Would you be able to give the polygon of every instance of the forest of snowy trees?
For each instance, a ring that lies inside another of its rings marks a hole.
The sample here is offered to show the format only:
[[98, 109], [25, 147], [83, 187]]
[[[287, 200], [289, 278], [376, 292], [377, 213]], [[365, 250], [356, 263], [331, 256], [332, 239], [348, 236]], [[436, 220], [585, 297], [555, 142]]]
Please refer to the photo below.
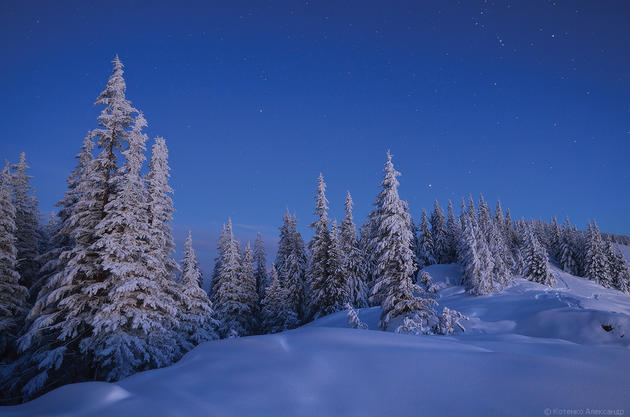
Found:
[[297, 216], [289, 210], [283, 215], [277, 254], [269, 267], [261, 234], [253, 244], [242, 245], [234, 234], [230, 218], [222, 228], [208, 294], [202, 288], [203, 277], [189, 232], [180, 263], [174, 259], [175, 245], [170, 226], [174, 210], [169, 183], [168, 149], [164, 138], [155, 138], [151, 147], [147, 175], [142, 175], [149, 139], [143, 131], [147, 124], [142, 112], [127, 101], [122, 62], [116, 56], [106, 88], [95, 100], [102, 108], [96, 128], [85, 135], [56, 214], [46, 224], [42, 224], [25, 154], [3, 168], [0, 182], [0, 401], [18, 404], [66, 383], [93, 380], [115, 381], [139, 371], [170, 365], [202, 341], [278, 332], [294, 328], [334, 312], [347, 311], [349, 327], [365, 328], [355, 309], [381, 305], [381, 329], [414, 334], [449, 334], [463, 330], [464, 315], [445, 307], [440, 310], [431, 276], [422, 268], [434, 264], [459, 263], [463, 273], [463, 284], [470, 295], [481, 296], [504, 290], [519, 276], [550, 287], [556, 282], [549, 265], [553, 263], [569, 273], [630, 293], [630, 270], [616, 243], [630, 244], [630, 237], [602, 234], [594, 220], [583, 232], [567, 221], [513, 220], [509, 209], [504, 212], [499, 201], [493, 212], [482, 196], [476, 204], [472, 197], [462, 202], [457, 216], [450, 200], [445, 211], [436, 200], [429, 214], [422, 210], [417, 224], [406, 202], [398, 196], [399, 174], [388, 151], [380, 190], [365, 222], [358, 229], [353, 216], [353, 199], [348, 191], [345, 201], [345, 217], [339, 222], [330, 219], [325, 180], [321, 173], [316, 183], [312, 239], [306, 243], [298, 230]]

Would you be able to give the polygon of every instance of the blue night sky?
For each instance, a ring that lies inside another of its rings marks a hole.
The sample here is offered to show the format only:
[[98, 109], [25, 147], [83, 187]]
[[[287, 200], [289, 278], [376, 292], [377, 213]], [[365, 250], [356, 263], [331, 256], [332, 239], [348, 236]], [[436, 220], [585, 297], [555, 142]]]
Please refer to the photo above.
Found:
[[231, 215], [238, 238], [248, 240], [261, 230], [272, 250], [285, 208], [297, 212], [301, 230], [308, 239], [317, 176], [321, 170], [327, 182], [332, 218], [341, 218], [346, 189], [354, 194], [356, 223], [362, 223], [378, 191], [386, 150], [391, 149], [397, 169], [402, 172], [400, 194], [408, 202], [415, 218], [437, 198], [443, 204], [452, 198], [458, 211], [461, 197], [483, 193], [493, 207], [499, 197], [515, 218], [569, 217], [582, 228], [594, 217], [604, 231], [630, 234], [630, 53], [630, 6], [624, 1], [507, 1], [281, 2], [277, 1], [225, 2], [4, 2], [0, 4], [0, 37], [3, 47], [0, 88], [2, 96], [0, 158], [16, 161], [20, 151], [26, 151], [43, 213], [51, 211], [61, 196], [84, 134], [95, 127], [100, 108], [92, 105], [111, 72], [111, 60], [116, 52], [125, 63], [128, 99], [147, 116], [149, 137], [164, 136], [169, 147], [176, 212], [174, 229], [180, 249], [185, 228], [192, 228], [204, 270], [209, 268], [221, 224]]

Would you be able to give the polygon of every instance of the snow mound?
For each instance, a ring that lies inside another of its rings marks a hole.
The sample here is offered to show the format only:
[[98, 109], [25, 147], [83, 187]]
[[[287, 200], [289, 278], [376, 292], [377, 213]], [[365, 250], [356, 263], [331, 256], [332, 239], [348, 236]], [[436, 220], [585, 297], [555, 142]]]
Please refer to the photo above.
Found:
[[104, 409], [131, 396], [129, 392], [119, 385], [102, 382], [88, 382], [63, 386], [41, 397], [19, 406], [0, 407], [0, 416], [54, 416], [97, 415]]

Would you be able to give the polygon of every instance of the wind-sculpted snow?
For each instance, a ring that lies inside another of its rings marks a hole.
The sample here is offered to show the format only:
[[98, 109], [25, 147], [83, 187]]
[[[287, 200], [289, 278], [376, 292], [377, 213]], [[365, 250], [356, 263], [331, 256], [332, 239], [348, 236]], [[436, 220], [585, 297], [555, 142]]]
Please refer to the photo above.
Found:
[[0, 408], [0, 415], [7, 416], [296, 416], [531, 416], [557, 415], [565, 410], [604, 412], [630, 413], [630, 348], [630, 296], [564, 273], [552, 267], [557, 282], [551, 287], [520, 279], [502, 293], [475, 297], [464, 292], [458, 265], [436, 265], [426, 268], [439, 288], [438, 306], [458, 310], [470, 318], [464, 322], [466, 332], [448, 336], [413, 336], [379, 331], [380, 307], [358, 309], [358, 317], [370, 330], [349, 329], [345, 310], [332, 314], [301, 328], [273, 335], [238, 338], [203, 343], [173, 366], [137, 374], [115, 384], [87, 383], [65, 386], [21, 406]]

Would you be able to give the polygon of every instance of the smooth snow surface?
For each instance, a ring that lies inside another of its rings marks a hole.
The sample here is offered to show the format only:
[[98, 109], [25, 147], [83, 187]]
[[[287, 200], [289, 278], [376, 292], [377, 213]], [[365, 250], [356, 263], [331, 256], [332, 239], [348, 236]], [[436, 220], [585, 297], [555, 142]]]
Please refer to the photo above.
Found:
[[[630, 296], [602, 287], [552, 268], [558, 282], [553, 289], [520, 279], [502, 294], [474, 297], [467, 295], [458, 284], [460, 280], [459, 266], [438, 265], [425, 268], [441, 288], [438, 304], [459, 310], [471, 319], [465, 322], [466, 333], [453, 336], [412, 336], [376, 331], [381, 308], [360, 309], [358, 314], [371, 330], [346, 329], [346, 312], [335, 313], [299, 329], [278, 334], [208, 342], [197, 347], [176, 364], [167, 368], [140, 373], [114, 384], [98, 382], [67, 385], [21, 406], [0, 407], [0, 416], [381, 416], [533, 416], [558, 415], [567, 410], [582, 410], [582, 415], [611, 412], [630, 414]], [[630, 255], [630, 248], [623, 247], [626, 256]]]

